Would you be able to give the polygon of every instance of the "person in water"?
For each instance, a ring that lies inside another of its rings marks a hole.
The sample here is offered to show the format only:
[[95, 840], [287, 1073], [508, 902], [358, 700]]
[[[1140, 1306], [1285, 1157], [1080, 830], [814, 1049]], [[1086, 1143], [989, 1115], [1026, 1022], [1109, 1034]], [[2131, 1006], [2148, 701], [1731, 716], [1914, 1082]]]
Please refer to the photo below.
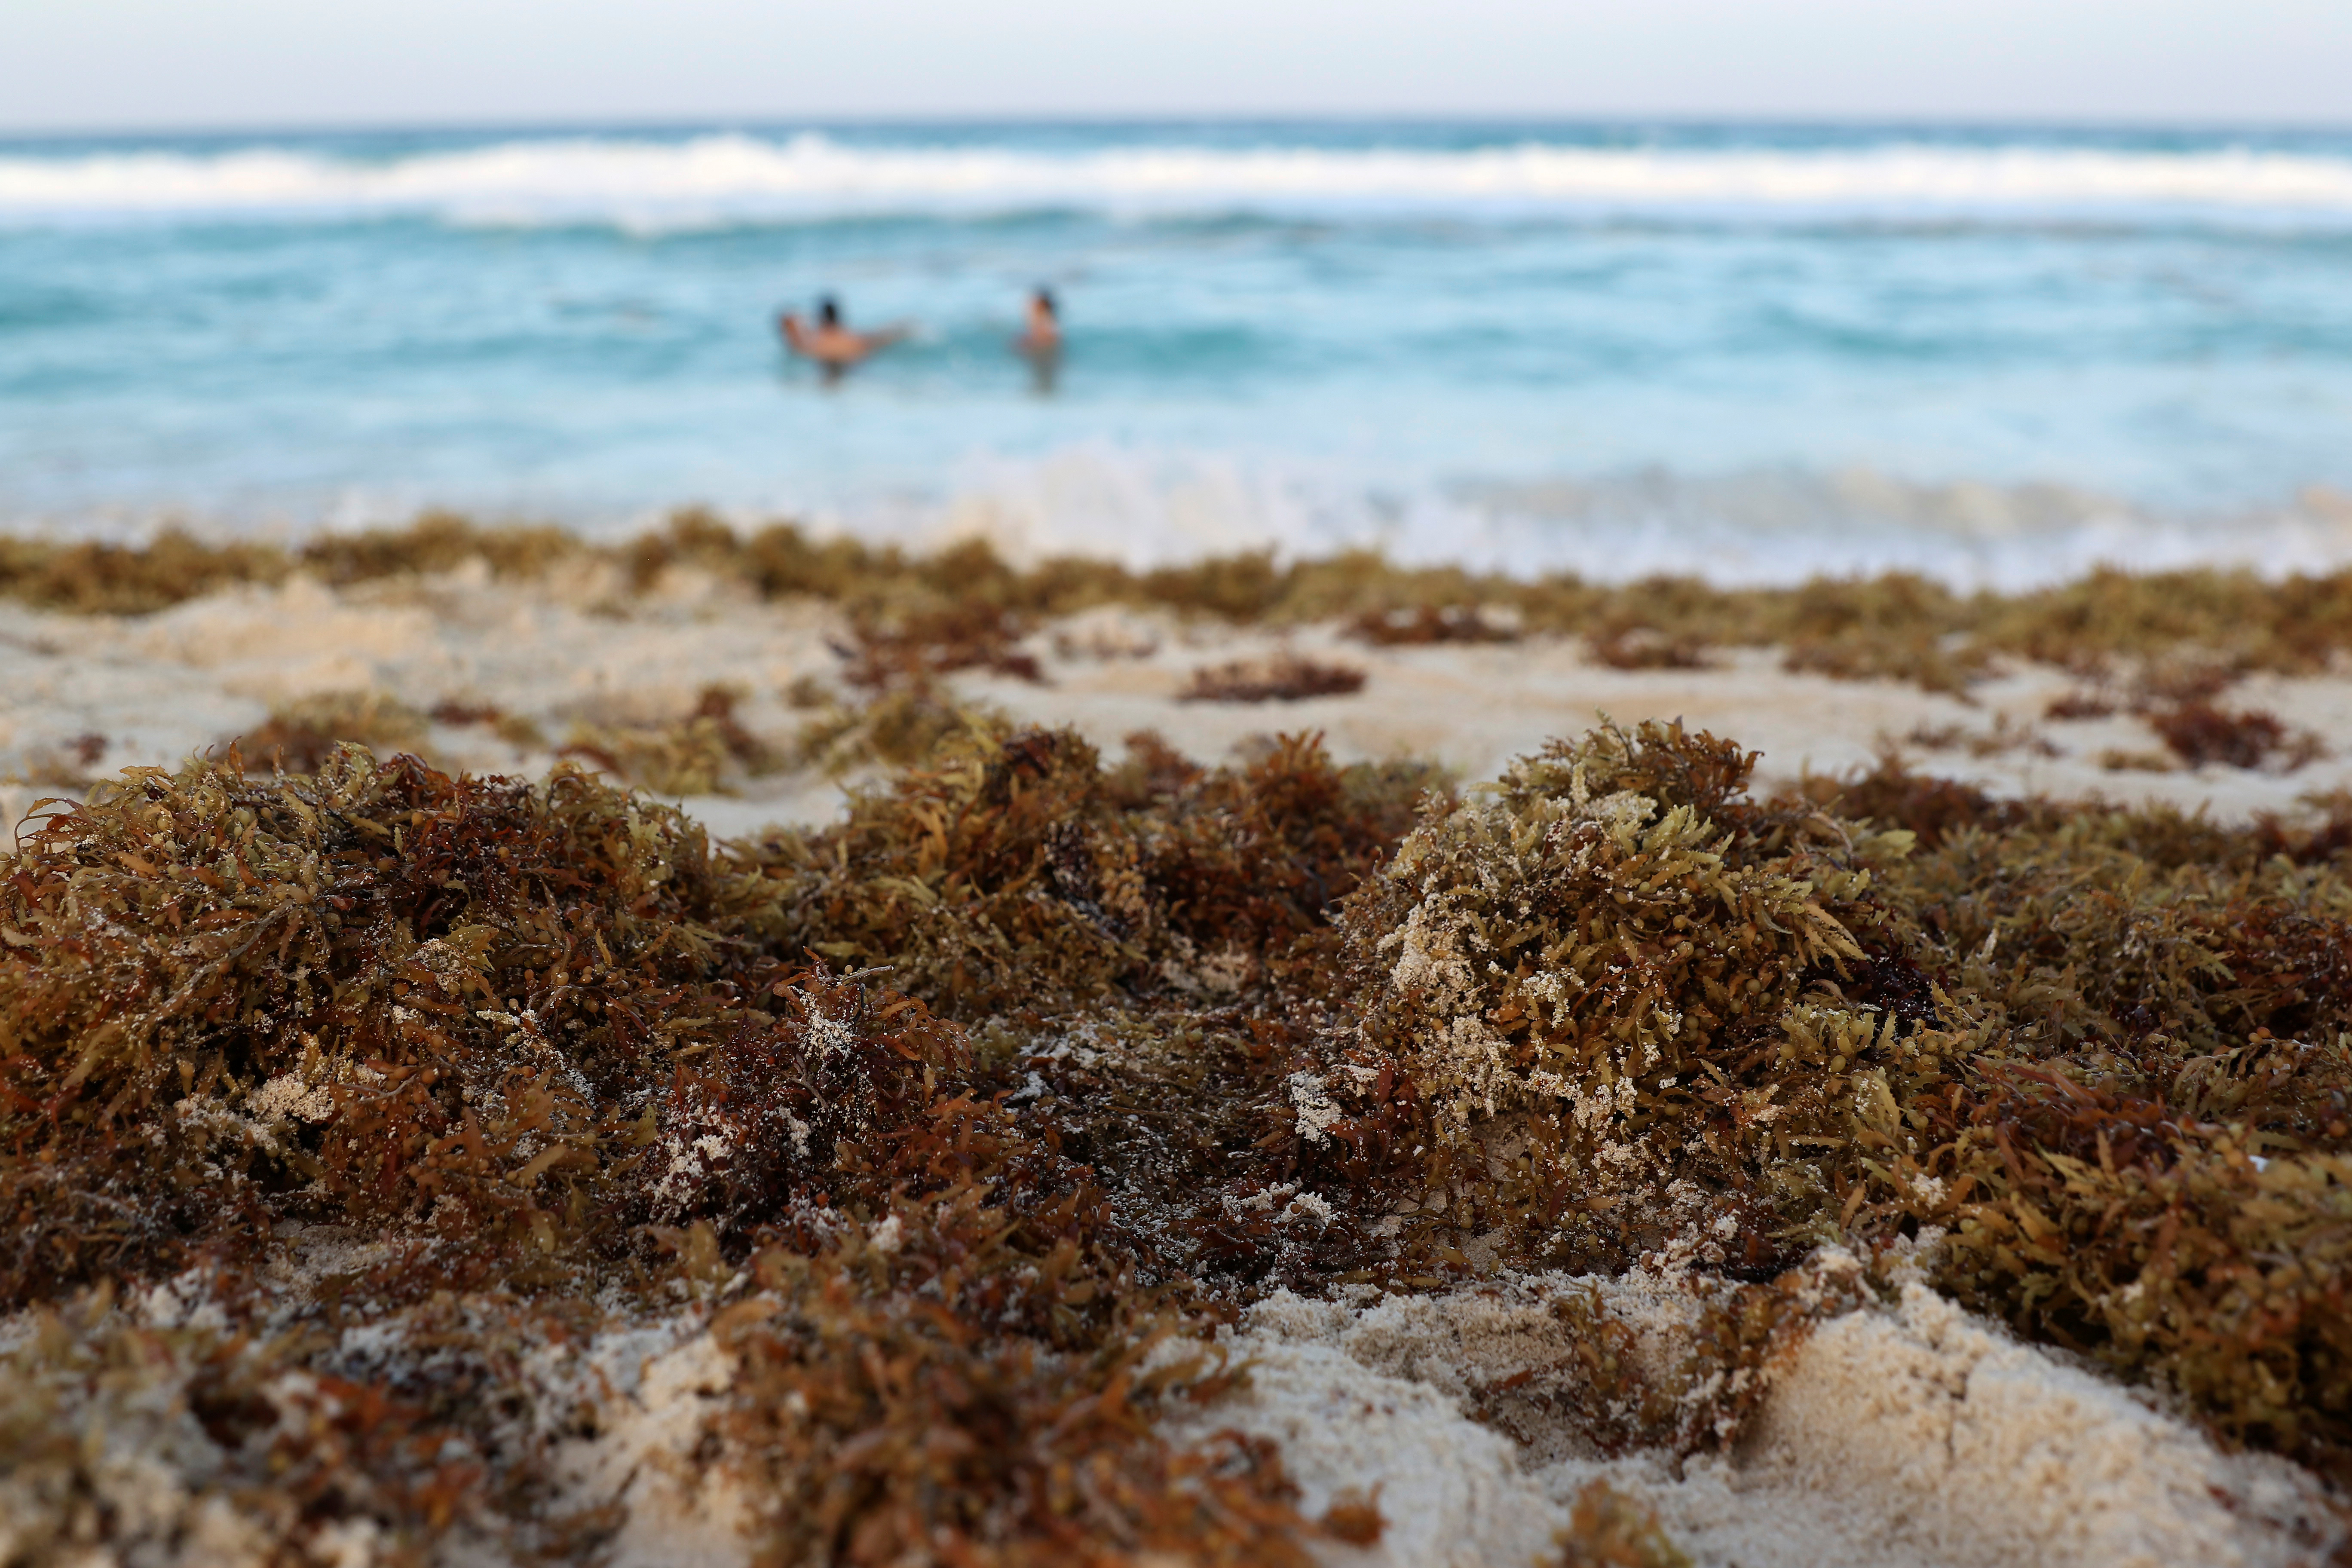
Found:
[[1063, 342], [1056, 301], [1049, 289], [1040, 287], [1033, 290], [1022, 334], [1015, 340], [1014, 348], [1031, 365], [1036, 389], [1043, 394], [1054, 391]]
[[846, 371], [909, 335], [910, 329], [899, 324], [870, 331], [853, 331], [845, 325], [836, 300], [827, 295], [819, 300], [815, 326], [810, 327], [796, 311], [783, 311], [779, 320], [780, 331], [790, 352], [816, 363], [828, 382], [838, 380]]

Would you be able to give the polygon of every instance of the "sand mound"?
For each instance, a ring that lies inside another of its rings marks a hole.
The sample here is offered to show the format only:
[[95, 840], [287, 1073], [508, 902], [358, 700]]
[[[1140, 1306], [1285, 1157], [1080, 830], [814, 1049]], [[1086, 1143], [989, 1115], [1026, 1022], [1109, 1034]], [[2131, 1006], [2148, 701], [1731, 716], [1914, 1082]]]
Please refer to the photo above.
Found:
[[1312, 1514], [1347, 1488], [1378, 1491], [1388, 1528], [1375, 1548], [1321, 1547], [1330, 1563], [1444, 1568], [1532, 1561], [1568, 1522], [1573, 1500], [1596, 1476], [1655, 1510], [1667, 1535], [1699, 1564], [1771, 1568], [2098, 1564], [2284, 1564], [2317, 1561], [2343, 1537], [2321, 1488], [2307, 1473], [2273, 1457], [2223, 1454], [2197, 1431], [2104, 1380], [2025, 1345], [1914, 1282], [1893, 1307], [1855, 1310], [1822, 1324], [1778, 1377], [1746, 1439], [1727, 1457], [1675, 1461], [1657, 1452], [1603, 1457], [1520, 1415], [1521, 1442], [1464, 1412], [1475, 1394], [1557, 1361], [1559, 1324], [1547, 1304], [1570, 1291], [1597, 1290], [1612, 1310], [1645, 1330], [1651, 1353], [1671, 1353], [1682, 1310], [1671, 1282], [1641, 1273], [1616, 1279], [1538, 1276], [1434, 1296], [1340, 1303], [1278, 1294], [1252, 1310], [1230, 1347], [1253, 1363], [1250, 1388], [1188, 1420], [1171, 1435], [1190, 1440], [1225, 1426], [1278, 1440]]

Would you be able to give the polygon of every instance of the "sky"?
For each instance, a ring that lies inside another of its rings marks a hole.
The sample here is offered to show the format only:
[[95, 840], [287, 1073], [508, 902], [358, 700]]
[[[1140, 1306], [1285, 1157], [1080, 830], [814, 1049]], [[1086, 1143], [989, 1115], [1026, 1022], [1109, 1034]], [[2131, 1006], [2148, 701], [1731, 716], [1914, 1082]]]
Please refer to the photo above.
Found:
[[10, 131], [986, 115], [1035, 117], [1381, 113], [2317, 123], [2352, 121], [2352, 4], [2346, 0], [0, 0], [0, 127]]

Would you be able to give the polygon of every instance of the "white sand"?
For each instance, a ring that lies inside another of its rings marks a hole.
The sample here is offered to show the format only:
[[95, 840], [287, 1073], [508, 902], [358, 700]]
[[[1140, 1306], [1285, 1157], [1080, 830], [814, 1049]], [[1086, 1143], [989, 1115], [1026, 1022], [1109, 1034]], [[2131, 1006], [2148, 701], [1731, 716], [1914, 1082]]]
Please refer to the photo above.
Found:
[[593, 1408], [596, 1437], [565, 1444], [556, 1460], [568, 1508], [587, 1509], [619, 1502], [628, 1510], [625, 1525], [608, 1544], [614, 1568], [728, 1568], [749, 1560], [755, 1516], [745, 1492], [722, 1468], [699, 1462], [696, 1453], [719, 1399], [734, 1377], [734, 1363], [694, 1321], [684, 1319], [634, 1332], [597, 1335], [578, 1358], [559, 1361], [541, 1398], [556, 1407], [573, 1401]]
[[[2162, 750], [2140, 720], [2048, 722], [2042, 710], [2072, 683], [2053, 669], [2017, 668], [1976, 689], [1972, 704], [1888, 682], [1845, 682], [1782, 671], [1772, 650], [1733, 650], [1714, 669], [1624, 672], [1591, 663], [1574, 641], [1542, 637], [1514, 645], [1369, 648], [1317, 627], [1285, 636], [1181, 623], [1167, 615], [1104, 607], [1034, 637], [1050, 685], [988, 676], [959, 677], [958, 690], [1031, 722], [1072, 724], [1114, 753], [1128, 732], [1155, 728], [1189, 753], [1213, 760], [1273, 730], [1318, 730], [1343, 760], [1431, 756], [1477, 780], [1549, 737], [1583, 730], [1602, 711], [1623, 722], [1677, 716], [1761, 751], [1764, 782], [1856, 766], [1922, 729], [1958, 731], [1950, 746], [1909, 748], [1926, 766], [2004, 792], [2205, 803], [2228, 818], [2292, 806], [2306, 792], [2352, 787], [2352, 679], [2253, 679], [2231, 690], [2225, 704], [2264, 707], [2324, 738], [2333, 755], [2290, 774], [2215, 767], [2166, 773], [2105, 771], [2101, 753]], [[656, 722], [685, 716], [704, 687], [727, 683], [745, 694], [738, 718], [765, 739], [788, 744], [801, 720], [783, 699], [795, 679], [835, 677], [839, 619], [817, 605], [760, 605], [735, 584], [674, 571], [648, 596], [628, 597], [612, 567], [587, 563], [528, 586], [496, 583], [478, 563], [434, 579], [373, 584], [337, 593], [299, 576], [281, 588], [227, 591], [148, 617], [76, 617], [0, 605], [0, 807], [16, 816], [36, 795], [69, 793], [50, 780], [135, 765], [168, 765], [259, 723], [271, 704], [314, 693], [375, 689], [421, 709], [451, 699], [530, 718], [558, 745], [574, 723]], [[1254, 706], [1176, 701], [1193, 668], [1286, 648], [1366, 669], [1368, 685], [1359, 695]], [[746, 781], [740, 794], [685, 802], [720, 836], [830, 816], [842, 799], [836, 782], [803, 772]], [[449, 766], [537, 773], [552, 752], [518, 750], [483, 728], [436, 725], [427, 744]], [[2056, 747], [2057, 757], [2018, 745], [1977, 755], [1968, 746], [2003, 724]], [[104, 742], [93, 769], [71, 763], [89, 737]]]
[[[1503, 1277], [1439, 1296], [1322, 1301], [1280, 1293], [1257, 1306], [1224, 1342], [1251, 1369], [1239, 1392], [1164, 1423], [1163, 1435], [1183, 1446], [1231, 1428], [1276, 1440], [1311, 1515], [1345, 1489], [1375, 1493], [1387, 1528], [1371, 1549], [1316, 1543], [1328, 1568], [1519, 1568], [1549, 1554], [1579, 1492], [1596, 1477], [1655, 1511], [1668, 1537], [1703, 1568], [2253, 1568], [2321, 1563], [2345, 1541], [2344, 1523], [2317, 1480], [2280, 1458], [2221, 1453], [2189, 1426], [2087, 1371], [2023, 1344], [1911, 1282], [1893, 1307], [1864, 1307], [1822, 1323], [1772, 1385], [1746, 1436], [1730, 1455], [1676, 1463], [1663, 1452], [1600, 1457], [1540, 1400], [1569, 1344], [1549, 1301], [1591, 1289], [1639, 1334], [1645, 1367], [1670, 1368], [1705, 1281], [1638, 1272], [1625, 1278]], [[709, 1437], [735, 1370], [706, 1329], [715, 1300], [654, 1323], [546, 1345], [519, 1369], [528, 1391], [512, 1439], [555, 1438], [556, 1513], [625, 1504], [629, 1516], [604, 1559], [615, 1568], [746, 1568], [757, 1542], [757, 1509]], [[142, 1562], [235, 1568], [265, 1561], [267, 1537], [216, 1485], [223, 1458], [190, 1417], [173, 1379], [134, 1405], [100, 1398], [75, 1417], [104, 1456], [94, 1474]], [[194, 1274], [133, 1304], [149, 1323], [201, 1327], [216, 1312]], [[348, 1529], [307, 1542], [313, 1556], [359, 1568], [377, 1560], [373, 1541]], [[1525, 1398], [1493, 1426], [1465, 1416], [1465, 1402], [1532, 1371]], [[359, 1363], [399, 1353], [397, 1328], [347, 1330], [341, 1355]], [[505, 1558], [492, 1541], [462, 1531], [441, 1560], [491, 1568]], [[0, 1552], [9, 1538], [10, 1482], [0, 1477]]]
[[1561, 1359], [1561, 1330], [1542, 1303], [1561, 1291], [1596, 1287], [1619, 1316], [1654, 1331], [1647, 1354], [1670, 1363], [1680, 1321], [1671, 1283], [1638, 1276], [1622, 1280], [1542, 1278], [1355, 1306], [1277, 1296], [1253, 1310], [1232, 1349], [1255, 1362], [1250, 1390], [1172, 1428], [1187, 1440], [1225, 1426], [1277, 1439], [1313, 1512], [1342, 1488], [1378, 1488], [1389, 1528], [1375, 1549], [1321, 1548], [1333, 1565], [1456, 1568], [1530, 1562], [1566, 1523], [1576, 1494], [1596, 1476], [1655, 1509], [1668, 1535], [1700, 1564], [1744, 1568], [2020, 1568], [2028, 1564], [2246, 1565], [2317, 1562], [2342, 1536], [2317, 1481], [2276, 1458], [2223, 1455], [2196, 1431], [2093, 1374], [2023, 1345], [1913, 1282], [1894, 1309], [1854, 1310], [1819, 1328], [1768, 1395], [1758, 1420], [1732, 1455], [1675, 1466], [1664, 1453], [1605, 1458], [1583, 1452], [1567, 1428], [1520, 1444], [1461, 1414], [1464, 1396]]

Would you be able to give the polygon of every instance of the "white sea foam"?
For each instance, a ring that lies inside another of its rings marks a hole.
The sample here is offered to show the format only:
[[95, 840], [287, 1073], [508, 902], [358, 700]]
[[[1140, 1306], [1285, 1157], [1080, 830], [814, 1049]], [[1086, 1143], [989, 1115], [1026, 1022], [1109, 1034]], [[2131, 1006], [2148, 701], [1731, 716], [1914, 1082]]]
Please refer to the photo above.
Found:
[[0, 220], [177, 214], [420, 213], [481, 222], [608, 221], [652, 226], [880, 213], [984, 213], [1062, 208], [1152, 213], [1371, 207], [1460, 212], [1715, 210], [1772, 214], [2112, 216], [2154, 213], [2209, 220], [2352, 221], [2352, 158], [2313, 152], [2228, 147], [2170, 152], [2023, 143], [1970, 146], [1916, 142], [1837, 148], [1602, 148], [1533, 141], [1467, 150], [1150, 145], [1055, 153], [988, 145], [856, 147], [816, 132], [777, 138], [727, 132], [672, 140], [617, 137], [530, 138], [374, 160], [269, 145], [208, 153], [152, 150], [0, 156]]
[[[2352, 494], [2317, 485], [2258, 504], [2168, 509], [2079, 487], [1979, 480], [1930, 482], [1869, 469], [1771, 468], [1695, 475], [1655, 469], [1547, 479], [1375, 487], [1337, 467], [1225, 454], [1085, 444], [1031, 458], [984, 457], [950, 468], [935, 489], [877, 489], [824, 498], [782, 491], [752, 500], [699, 497], [741, 530], [787, 518], [815, 533], [930, 548], [976, 537], [1024, 565], [1064, 555], [1118, 562], [1136, 571], [1260, 549], [1289, 561], [1373, 549], [1403, 564], [1457, 566], [1527, 577], [1564, 571], [1608, 584], [1670, 574], [1735, 586], [1908, 571], [1965, 590], [2023, 591], [2075, 579], [2103, 566], [2143, 573], [2200, 566], [2245, 569], [2272, 579], [2352, 567]], [[558, 521], [593, 539], [617, 540], [664, 525], [665, 505], [596, 506], [552, 494], [356, 489], [286, 495], [268, 505], [116, 507], [79, 513], [0, 510], [0, 533], [137, 542], [171, 525], [210, 538], [298, 539], [315, 533], [404, 525], [431, 501], [487, 520]]]
[[2246, 568], [2271, 576], [2352, 565], [2352, 496], [2316, 487], [2269, 504], [2222, 510], [2160, 510], [2098, 492], [2047, 484], [1916, 481], [1862, 468], [1827, 472], [1781, 468], [1693, 477], [1655, 470], [1544, 481], [1422, 487], [1370, 492], [1340, 473], [1222, 457], [1077, 447], [1030, 461], [994, 460], [962, 472], [941, 500], [839, 508], [818, 516], [841, 531], [906, 538], [919, 543], [982, 536], [1015, 561], [1071, 554], [1119, 560], [1136, 569], [1259, 547], [1294, 559], [1370, 547], [1407, 563], [1452, 564], [1522, 575], [1569, 570], [1597, 581], [1624, 582], [1655, 574], [1696, 576], [1725, 584], [1795, 583], [1814, 577], [1910, 571], [1961, 587], [2015, 591], [2070, 580], [2102, 565], [2147, 571], [2201, 565]]

